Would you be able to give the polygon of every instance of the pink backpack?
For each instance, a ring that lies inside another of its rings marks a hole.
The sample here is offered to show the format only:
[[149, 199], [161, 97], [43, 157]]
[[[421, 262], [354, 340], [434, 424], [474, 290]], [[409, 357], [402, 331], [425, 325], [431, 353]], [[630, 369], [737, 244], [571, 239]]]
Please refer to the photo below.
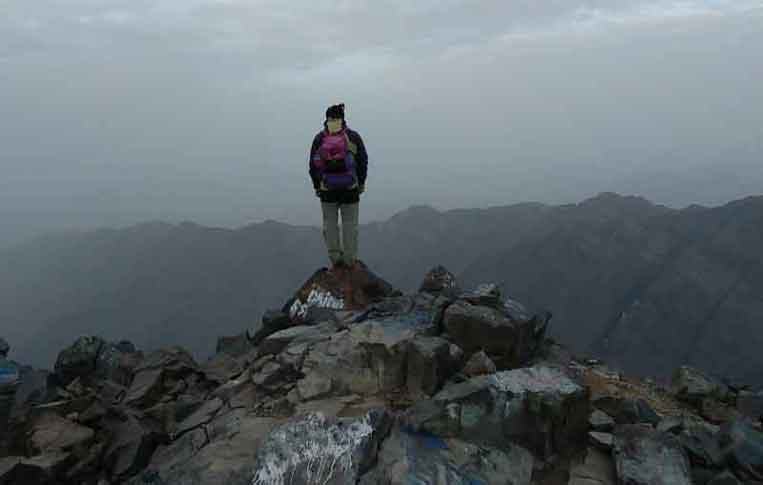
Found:
[[352, 188], [357, 183], [357, 179], [354, 156], [352, 152], [349, 148], [349, 141], [346, 129], [334, 134], [330, 134], [326, 131], [323, 132], [320, 146], [313, 161], [314, 165], [321, 174], [325, 185], [331, 190], [344, 190]]

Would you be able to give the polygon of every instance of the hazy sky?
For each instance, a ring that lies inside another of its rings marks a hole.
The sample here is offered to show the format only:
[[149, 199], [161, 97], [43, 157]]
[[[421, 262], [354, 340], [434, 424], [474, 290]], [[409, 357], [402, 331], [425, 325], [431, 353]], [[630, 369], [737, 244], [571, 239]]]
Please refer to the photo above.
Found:
[[370, 155], [368, 192], [360, 212], [364, 220], [381, 218], [415, 203], [444, 208], [496, 205], [528, 200], [566, 203], [606, 190], [635, 193], [672, 205], [714, 204], [763, 190], [763, 0], [648, 1], [644, 0], [485, 0], [334, 0], [0, 0], [0, 234], [0, 243], [48, 229], [73, 226], [118, 225], [149, 219], [190, 219], [207, 224], [234, 225], [270, 218], [296, 223], [318, 223], [318, 205], [306, 176], [307, 149], [329, 103], [346, 102], [349, 123], [364, 136]]

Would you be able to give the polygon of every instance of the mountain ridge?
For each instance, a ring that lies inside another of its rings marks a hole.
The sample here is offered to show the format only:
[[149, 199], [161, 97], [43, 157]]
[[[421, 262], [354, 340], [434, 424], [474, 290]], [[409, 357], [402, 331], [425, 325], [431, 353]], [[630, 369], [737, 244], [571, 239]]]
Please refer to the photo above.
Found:
[[[673, 209], [654, 204], [641, 197], [603, 193], [578, 203], [558, 206], [524, 203], [480, 209], [439, 210], [418, 205], [387, 220], [361, 225], [363, 260], [406, 292], [418, 286], [420, 274], [441, 263], [450, 269], [469, 287], [485, 281], [501, 282], [506, 292], [533, 307], [550, 309], [557, 317], [551, 333], [575, 349], [604, 357], [640, 375], [665, 375], [665, 369], [674, 367], [680, 355], [706, 371], [724, 374], [736, 370], [746, 382], [763, 367], [755, 349], [763, 337], [754, 328], [762, 307], [751, 291], [763, 284], [759, 271], [761, 260], [763, 196], [752, 196], [717, 207]], [[46, 354], [48, 361], [73, 332], [92, 333], [126, 327], [133, 333], [128, 337], [144, 348], [155, 348], [180, 333], [197, 356], [208, 354], [211, 328], [230, 333], [247, 327], [296, 285], [305, 272], [323, 263], [324, 251], [319, 228], [265, 221], [233, 229], [212, 228], [191, 223], [173, 224], [154, 222], [122, 228], [43, 238], [13, 251], [0, 251], [0, 304], [0, 319], [25, 330], [13, 338], [26, 353]], [[651, 364], [638, 357], [651, 352], [655, 358]], [[741, 355], [730, 349], [742, 345]]]

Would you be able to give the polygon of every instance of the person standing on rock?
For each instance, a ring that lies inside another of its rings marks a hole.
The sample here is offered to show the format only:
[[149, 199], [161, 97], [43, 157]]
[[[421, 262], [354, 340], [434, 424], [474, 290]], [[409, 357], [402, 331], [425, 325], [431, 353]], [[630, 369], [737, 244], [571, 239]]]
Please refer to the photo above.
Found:
[[10, 415], [14, 405], [15, 395], [19, 382], [19, 374], [17, 366], [7, 358], [10, 348], [7, 342], [2, 338], [0, 338], [0, 451], [4, 450], [7, 442], [9, 427]]
[[[317, 196], [321, 201], [323, 220], [323, 235], [333, 269], [350, 268], [355, 266], [358, 254], [358, 220], [360, 195], [365, 191], [368, 157], [362, 138], [357, 132], [349, 128], [345, 120], [345, 108], [343, 103], [327, 108], [324, 128], [314, 138], [310, 152], [309, 165], [309, 173]], [[341, 214], [341, 233], [339, 222]]]

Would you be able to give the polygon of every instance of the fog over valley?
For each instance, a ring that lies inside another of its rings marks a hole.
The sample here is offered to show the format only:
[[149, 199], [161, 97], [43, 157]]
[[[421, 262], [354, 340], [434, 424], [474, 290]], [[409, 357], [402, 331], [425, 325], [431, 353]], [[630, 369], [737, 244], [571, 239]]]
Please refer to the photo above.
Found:
[[716, 205], [763, 189], [761, 153], [763, 12], [760, 0], [714, 1], [462, 2], [355, 2], [166, 0], [132, 2], [79, 0], [44, 2], [4, 1], [0, 23], [0, 244], [5, 246], [51, 230], [127, 225], [147, 220], [188, 221], [229, 227], [269, 219], [298, 224], [319, 224], [319, 212], [306, 173], [308, 148], [329, 103], [346, 102], [348, 123], [363, 134], [370, 156], [368, 189], [361, 212], [361, 221], [381, 220], [416, 203], [442, 209], [503, 205], [522, 201], [575, 202], [605, 190], [637, 194], [668, 206]]

